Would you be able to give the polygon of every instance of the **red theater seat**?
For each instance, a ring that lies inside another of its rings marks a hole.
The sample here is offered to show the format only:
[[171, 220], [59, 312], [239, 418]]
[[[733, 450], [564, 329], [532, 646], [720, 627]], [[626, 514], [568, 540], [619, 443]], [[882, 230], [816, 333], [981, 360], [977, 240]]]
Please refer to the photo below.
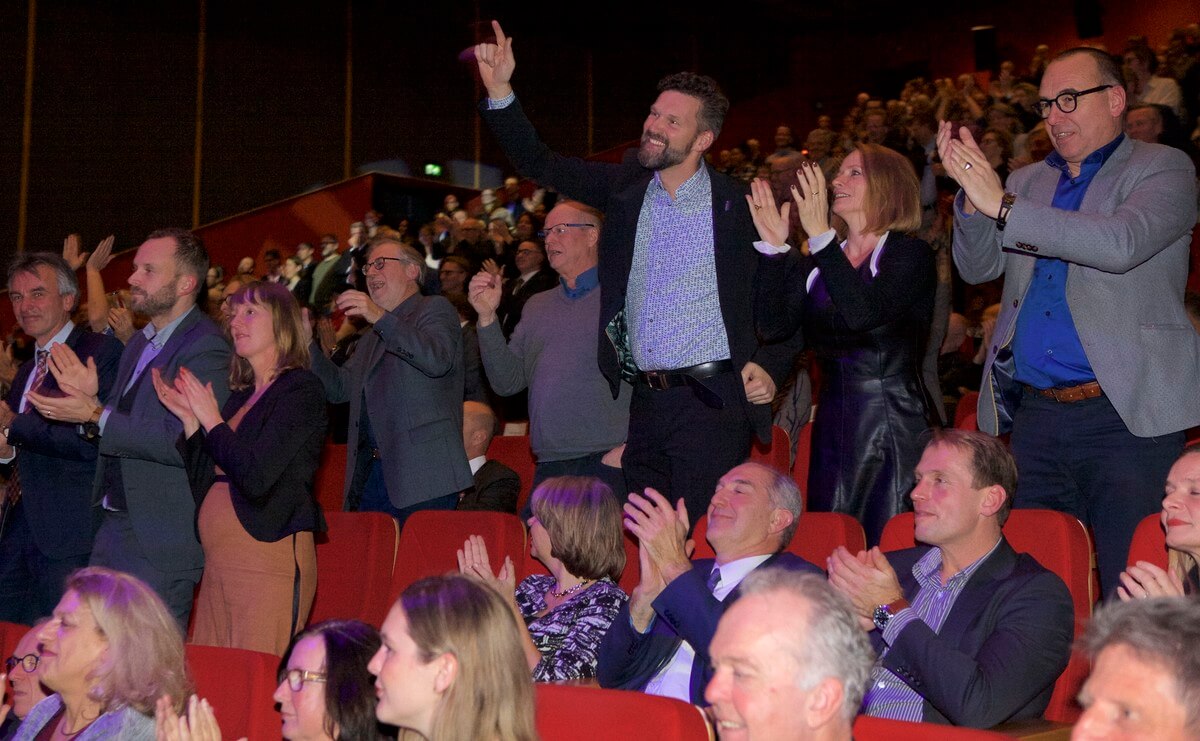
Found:
[[617, 739], [654, 739], [658, 741], [705, 741], [712, 737], [703, 712], [697, 707], [678, 700], [636, 692], [570, 685], [538, 684], [536, 688], [536, 727], [542, 741], [611, 741]]
[[390, 606], [388, 591], [397, 549], [397, 528], [395, 519], [384, 513], [372, 512], [326, 512], [328, 531], [318, 536], [316, 548], [318, 577], [316, 596], [308, 624], [313, 624], [333, 618], [361, 620], [377, 627], [381, 625]]

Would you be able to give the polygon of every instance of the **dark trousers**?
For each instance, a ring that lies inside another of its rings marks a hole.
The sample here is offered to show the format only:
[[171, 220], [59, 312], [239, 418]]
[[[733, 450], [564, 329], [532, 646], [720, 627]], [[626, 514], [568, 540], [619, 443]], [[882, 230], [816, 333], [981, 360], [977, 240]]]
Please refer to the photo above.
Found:
[[[199, 583], [203, 570], [199, 568], [176, 571], [164, 571], [144, 554], [127, 512], [106, 511], [95, 541], [91, 558], [91, 564], [129, 573], [147, 583], [163, 600], [182, 630], [186, 633], [193, 602], [195, 587]], [[193, 537], [192, 533], [181, 533], [179, 537]]]
[[629, 491], [640, 493], [647, 487], [652, 487], [673, 503], [680, 498], [684, 499], [691, 524], [705, 513], [719, 479], [733, 467], [747, 461], [754, 431], [744, 408], [744, 388], [739, 372], [728, 372], [703, 380], [704, 384], [724, 401], [723, 409], [716, 409], [702, 401], [692, 388], [686, 386], [656, 391], [639, 382], [635, 384], [631, 401], [629, 434], [622, 462]]
[[88, 564], [89, 557], [87, 553], [58, 558], [47, 557], [37, 546], [22, 504], [18, 503], [8, 513], [3, 532], [0, 536], [0, 620], [30, 625], [39, 618], [50, 616], [62, 595], [66, 578], [75, 570]]
[[388, 514], [395, 518], [401, 531], [408, 516], [417, 511], [426, 510], [456, 510], [458, 502], [458, 492], [420, 502], [398, 509], [389, 498], [384, 480], [381, 461], [372, 459], [367, 479], [357, 509], [361, 511], [376, 511]]
[[1026, 391], [1014, 419], [1011, 445], [1019, 473], [1017, 492], [1014, 502], [1016, 507], [1053, 509], [1073, 515], [1092, 528], [1102, 595], [1110, 595], [1118, 585], [1118, 576], [1125, 568], [1129, 548], [1136, 525], [1146, 516], [1160, 511], [1166, 474], [1184, 447], [1184, 432], [1143, 439], [1131, 434], [1106, 396], [1072, 403], [1061, 403]]

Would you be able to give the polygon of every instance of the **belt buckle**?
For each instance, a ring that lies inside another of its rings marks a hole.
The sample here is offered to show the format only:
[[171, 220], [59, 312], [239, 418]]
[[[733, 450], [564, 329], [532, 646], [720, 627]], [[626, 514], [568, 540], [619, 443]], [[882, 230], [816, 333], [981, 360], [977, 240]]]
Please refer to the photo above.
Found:
[[651, 389], [659, 391], [669, 390], [670, 386], [666, 374], [658, 371], [648, 371], [644, 373], [644, 377], [647, 384]]

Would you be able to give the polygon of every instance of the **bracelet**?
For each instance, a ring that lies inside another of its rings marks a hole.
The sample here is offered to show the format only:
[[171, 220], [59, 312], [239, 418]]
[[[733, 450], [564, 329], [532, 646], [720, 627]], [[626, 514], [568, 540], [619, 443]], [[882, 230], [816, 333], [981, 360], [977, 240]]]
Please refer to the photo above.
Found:
[[1011, 192], [1005, 192], [1003, 196], [999, 211], [996, 220], [996, 227], [999, 232], [1005, 229], [1008, 217], [1016, 198], [1016, 194]]

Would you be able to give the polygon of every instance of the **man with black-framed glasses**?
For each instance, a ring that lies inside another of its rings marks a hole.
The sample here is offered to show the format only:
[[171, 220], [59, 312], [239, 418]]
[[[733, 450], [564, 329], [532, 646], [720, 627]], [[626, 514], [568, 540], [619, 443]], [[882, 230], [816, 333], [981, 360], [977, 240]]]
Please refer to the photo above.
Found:
[[1035, 108], [1043, 118], [1055, 150], [1045, 161], [1021, 168], [1002, 185], [965, 128], [957, 140], [949, 124], [941, 125], [938, 142], [947, 173], [963, 187], [956, 201], [954, 256], [962, 277], [973, 284], [1006, 275], [1001, 308], [988, 354], [978, 410], [979, 428], [996, 435], [1012, 431], [1012, 449], [1020, 471], [1015, 506], [1057, 509], [1074, 515], [1093, 529], [1102, 590], [1107, 594], [1116, 587], [1136, 524], [1158, 509], [1165, 475], [1184, 444], [1184, 430], [1200, 423], [1200, 396], [1194, 388], [1200, 365], [1200, 338], [1189, 324], [1183, 302], [1192, 229], [1197, 217], [1195, 170], [1186, 155], [1169, 147], [1134, 141], [1122, 133], [1127, 97], [1118, 63], [1106, 53], [1082, 47], [1061, 52], [1045, 70]]
[[11, 701], [11, 709], [8, 715], [0, 725], [0, 741], [7, 741], [15, 736], [17, 728], [33, 707], [48, 696], [39, 681], [40, 659], [38, 633], [50, 618], [42, 618], [23, 635], [15, 647], [12, 656], [7, 657], [5, 664], [9, 694]]
[[334, 303], [350, 317], [360, 317], [373, 325], [359, 342], [353, 356], [339, 368], [315, 344], [312, 348], [312, 371], [323, 381], [330, 402], [350, 402], [347, 461], [344, 489], [347, 510], [388, 512], [402, 524], [410, 513], [424, 509], [455, 509], [459, 492], [471, 485], [472, 479], [462, 442], [462, 404], [464, 385], [462, 338], [457, 311], [445, 297], [420, 294], [425, 261], [416, 250], [389, 237], [375, 237], [366, 244], [360, 274], [367, 291], [349, 290], [338, 295]]

